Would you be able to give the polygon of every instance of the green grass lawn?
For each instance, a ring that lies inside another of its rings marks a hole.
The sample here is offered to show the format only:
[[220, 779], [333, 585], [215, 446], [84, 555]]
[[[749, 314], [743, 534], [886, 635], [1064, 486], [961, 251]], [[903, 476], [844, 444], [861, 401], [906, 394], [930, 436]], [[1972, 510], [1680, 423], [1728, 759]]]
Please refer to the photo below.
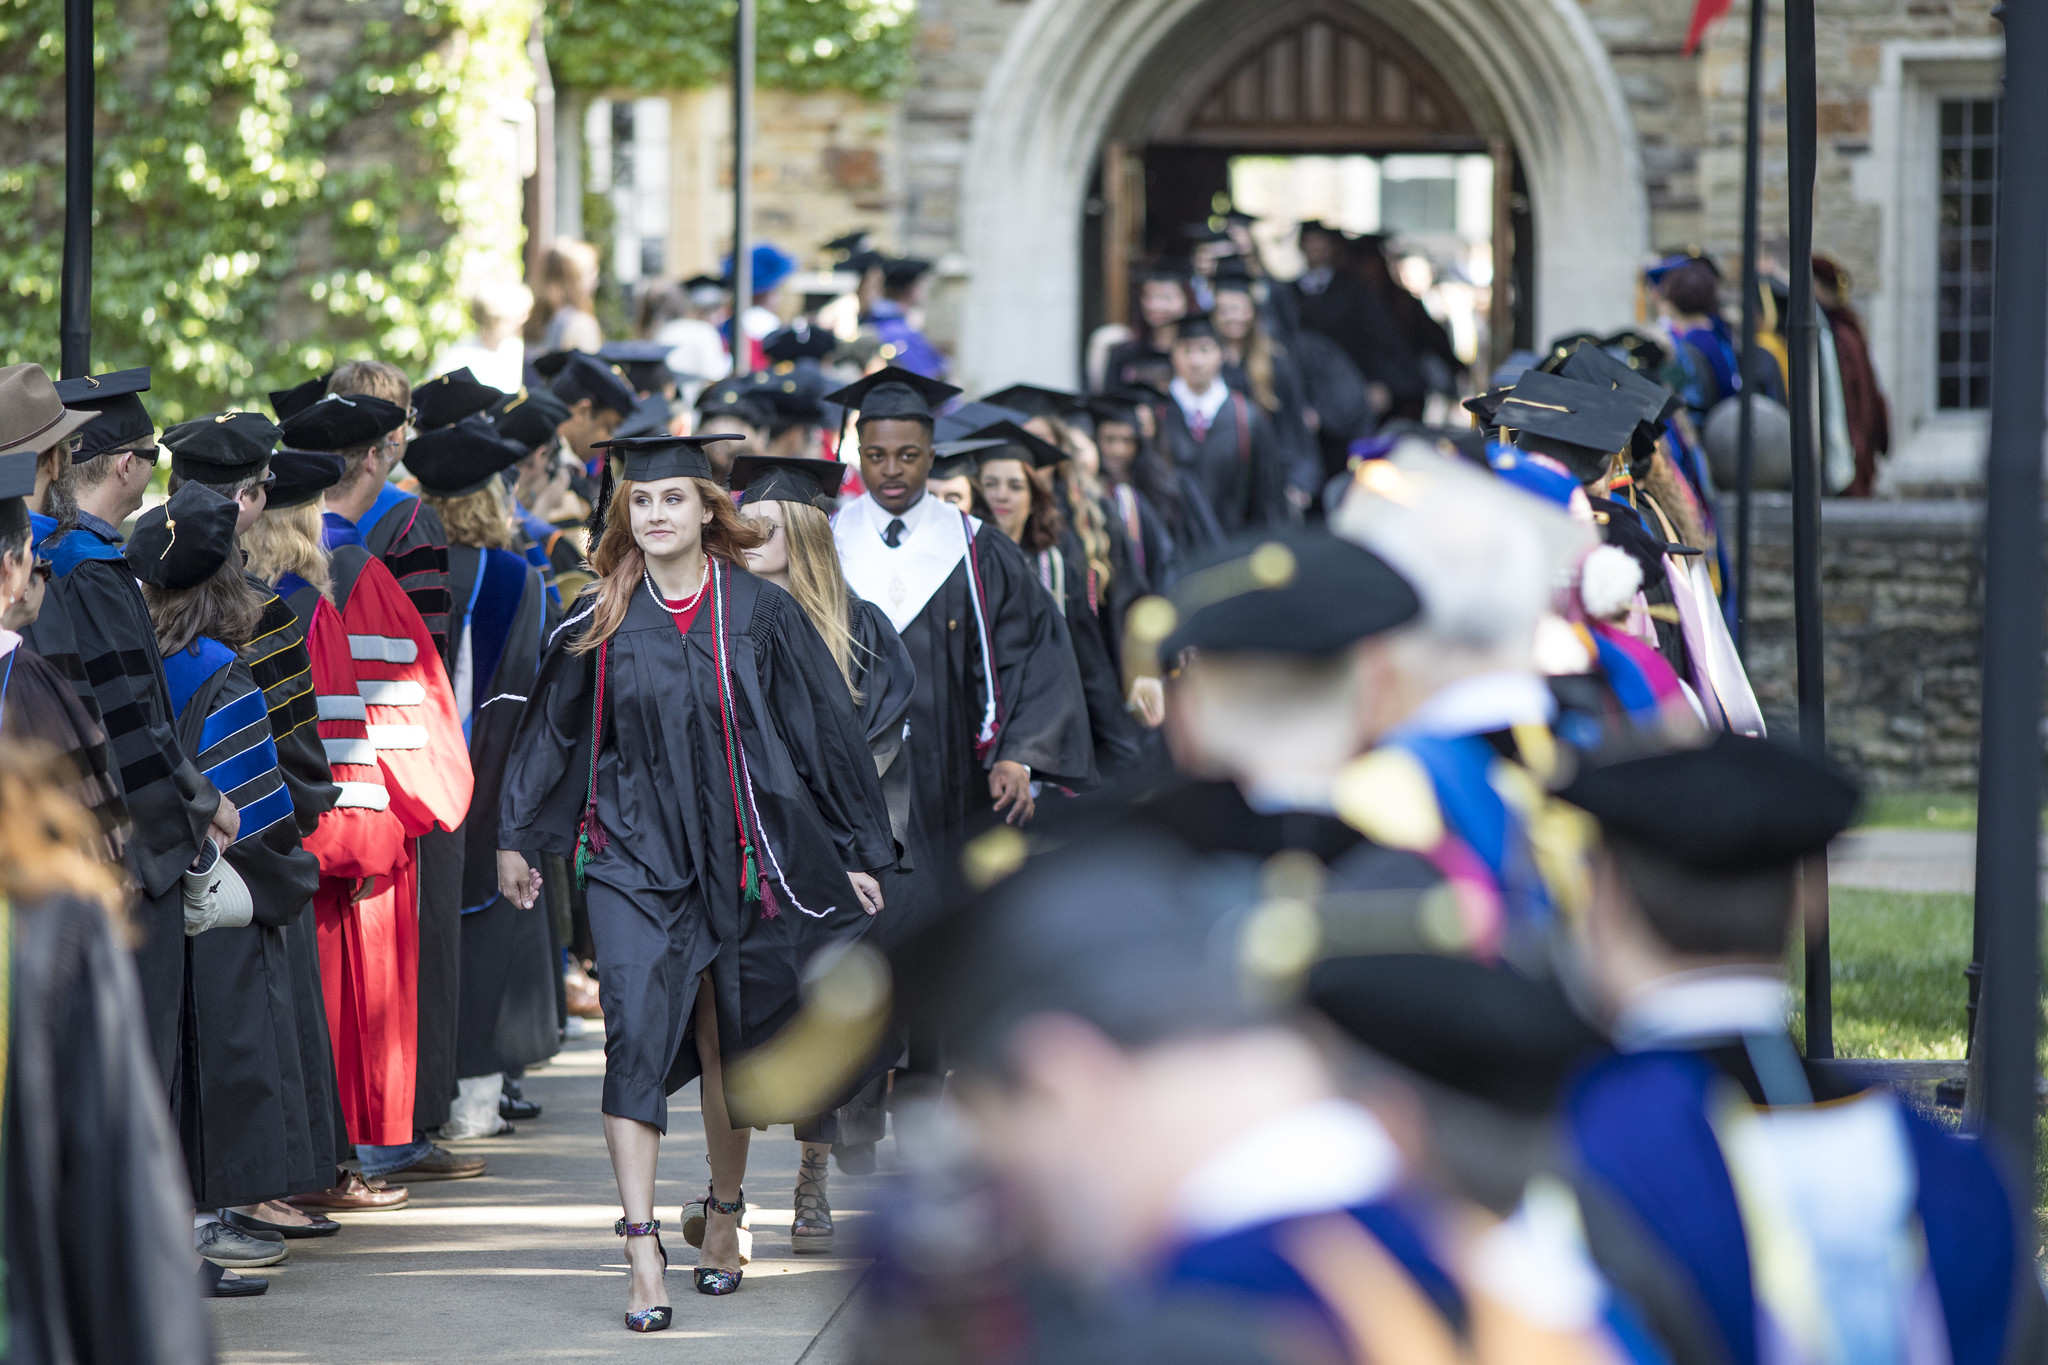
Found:
[[[1830, 901], [1830, 942], [1832, 958], [1835, 1051], [1840, 1056], [1916, 1059], [1962, 1058], [1965, 1048], [1965, 969], [1970, 959], [1971, 897], [1957, 893], [1920, 894], [1834, 887]], [[1791, 979], [1798, 984], [1803, 975], [1796, 944]], [[1795, 1012], [1795, 1030], [1803, 1034], [1803, 1009]]]
[[1974, 793], [1895, 791], [1878, 791], [1869, 793], [1857, 825], [1863, 828], [1899, 828], [1973, 830], [1976, 825], [1976, 798]]

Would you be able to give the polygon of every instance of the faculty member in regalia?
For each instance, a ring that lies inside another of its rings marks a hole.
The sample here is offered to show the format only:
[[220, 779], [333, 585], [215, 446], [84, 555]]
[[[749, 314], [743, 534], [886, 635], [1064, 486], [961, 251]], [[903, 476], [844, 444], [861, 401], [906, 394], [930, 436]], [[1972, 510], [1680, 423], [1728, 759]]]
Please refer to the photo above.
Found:
[[684, 1212], [684, 1237], [703, 1250], [694, 1276], [699, 1293], [725, 1295], [739, 1288], [746, 1247], [740, 1225], [748, 1127], [805, 1116], [728, 1113], [724, 1061], [762, 1043], [795, 1013], [800, 973], [819, 948], [863, 934], [882, 899], [873, 873], [897, 861], [875, 765], [838, 664], [792, 597], [740, 566], [761, 534], [740, 520], [696, 438], [647, 437], [611, 444], [624, 469], [593, 565], [600, 576], [553, 639], [514, 740], [501, 812], [498, 859], [502, 892], [523, 908], [535, 902], [539, 881], [520, 849], [573, 857], [585, 877], [607, 1035], [603, 1114], [625, 1216], [615, 1225], [633, 1269], [626, 1326], [661, 1331], [672, 1319], [660, 1278], [666, 1260], [653, 1212], [656, 1160], [669, 1096], [699, 1074], [712, 1180], [704, 1200]]

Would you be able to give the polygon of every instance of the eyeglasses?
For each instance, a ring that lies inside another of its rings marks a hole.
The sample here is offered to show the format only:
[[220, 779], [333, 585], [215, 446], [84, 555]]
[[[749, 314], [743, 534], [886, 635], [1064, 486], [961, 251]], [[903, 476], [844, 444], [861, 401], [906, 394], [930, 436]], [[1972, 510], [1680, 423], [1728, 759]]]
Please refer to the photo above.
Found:
[[158, 463], [162, 455], [162, 447], [153, 445], [146, 447], [137, 447], [127, 452], [136, 458], [153, 466]]

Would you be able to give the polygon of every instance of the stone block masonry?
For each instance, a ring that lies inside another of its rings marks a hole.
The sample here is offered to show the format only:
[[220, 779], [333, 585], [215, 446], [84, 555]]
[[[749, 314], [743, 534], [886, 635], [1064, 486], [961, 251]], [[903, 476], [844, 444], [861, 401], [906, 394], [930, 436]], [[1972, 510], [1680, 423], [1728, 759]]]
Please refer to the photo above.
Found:
[[[1880, 788], [1939, 790], [1971, 788], [1976, 782], [1979, 744], [1982, 513], [1978, 501], [1959, 499], [1912, 501], [1830, 501], [1822, 505], [1821, 587], [1829, 749]], [[1788, 494], [1760, 494], [1758, 498], [1747, 655], [1751, 677], [1773, 733], [1790, 738], [1797, 731], [1791, 567], [1791, 508]], [[1725, 504], [1723, 526], [1733, 528], [1732, 497]]]

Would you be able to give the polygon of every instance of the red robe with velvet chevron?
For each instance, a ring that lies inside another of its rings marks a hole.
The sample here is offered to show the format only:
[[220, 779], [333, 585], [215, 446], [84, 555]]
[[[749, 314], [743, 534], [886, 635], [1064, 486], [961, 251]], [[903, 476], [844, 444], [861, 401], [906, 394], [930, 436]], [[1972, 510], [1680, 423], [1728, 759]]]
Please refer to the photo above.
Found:
[[453, 829], [466, 814], [472, 778], [452, 692], [430, 635], [386, 567], [359, 547], [340, 546], [331, 559], [334, 606], [315, 601], [308, 638], [319, 704], [321, 738], [344, 797], [306, 844], [321, 860], [323, 878], [315, 903], [324, 987], [344, 1107], [352, 1142], [389, 1146], [412, 1141], [416, 1084], [419, 933], [416, 840], [430, 829]]

